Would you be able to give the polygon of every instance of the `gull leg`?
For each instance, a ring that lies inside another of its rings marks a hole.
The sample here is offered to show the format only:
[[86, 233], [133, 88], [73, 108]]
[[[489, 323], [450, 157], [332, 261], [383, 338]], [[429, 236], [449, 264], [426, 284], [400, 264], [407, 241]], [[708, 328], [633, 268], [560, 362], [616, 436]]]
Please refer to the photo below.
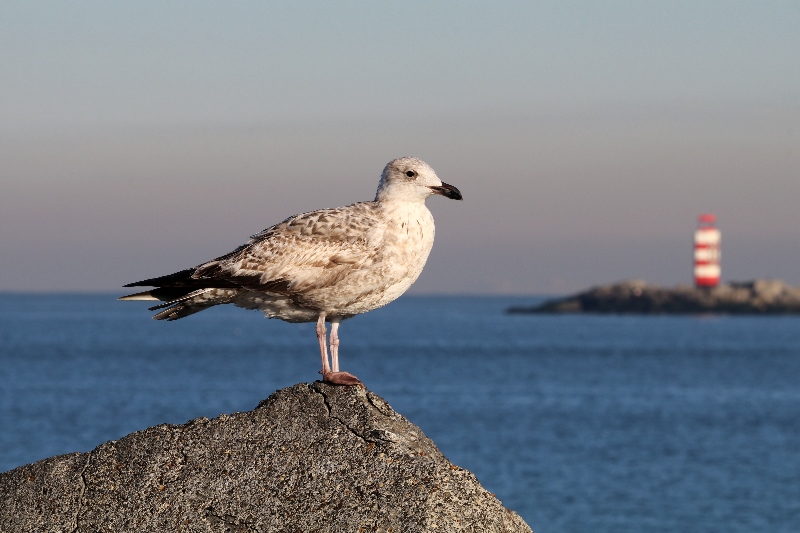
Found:
[[320, 313], [316, 328], [316, 332], [319, 343], [322, 362], [322, 369], [321, 374], [324, 376], [332, 371], [329, 365], [326, 342], [326, 336], [325, 313]]
[[334, 317], [331, 321], [331, 329], [329, 338], [332, 372], [339, 372], [338, 349], [340, 343], [338, 336], [338, 328], [340, 323], [340, 319]]
[[331, 356], [332, 370], [326, 374], [323, 372], [323, 381], [336, 384], [345, 385], [354, 385], [361, 384], [357, 377], [347, 372], [339, 372], [338, 351], [339, 344], [338, 329], [341, 319], [337, 317], [331, 319], [331, 330], [329, 340]]

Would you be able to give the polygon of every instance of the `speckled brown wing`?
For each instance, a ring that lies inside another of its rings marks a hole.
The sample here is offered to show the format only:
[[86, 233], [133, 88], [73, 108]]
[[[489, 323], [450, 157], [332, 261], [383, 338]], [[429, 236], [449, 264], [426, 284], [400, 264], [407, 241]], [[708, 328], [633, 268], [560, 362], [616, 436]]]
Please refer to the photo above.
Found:
[[369, 264], [374, 260], [382, 238], [380, 219], [380, 206], [373, 202], [364, 202], [345, 207], [320, 210], [294, 216], [253, 236], [249, 243], [226, 255], [198, 267], [192, 275], [194, 279], [220, 279], [248, 289], [280, 294], [300, 294], [318, 287], [331, 285], [344, 278], [350, 272]]

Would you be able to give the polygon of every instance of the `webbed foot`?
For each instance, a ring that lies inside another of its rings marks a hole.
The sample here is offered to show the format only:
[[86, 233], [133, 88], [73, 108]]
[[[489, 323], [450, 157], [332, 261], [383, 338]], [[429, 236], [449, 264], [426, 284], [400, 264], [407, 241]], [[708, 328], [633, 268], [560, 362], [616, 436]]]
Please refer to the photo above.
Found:
[[357, 377], [347, 372], [336, 372], [331, 371], [323, 373], [323, 382], [338, 385], [363, 385]]

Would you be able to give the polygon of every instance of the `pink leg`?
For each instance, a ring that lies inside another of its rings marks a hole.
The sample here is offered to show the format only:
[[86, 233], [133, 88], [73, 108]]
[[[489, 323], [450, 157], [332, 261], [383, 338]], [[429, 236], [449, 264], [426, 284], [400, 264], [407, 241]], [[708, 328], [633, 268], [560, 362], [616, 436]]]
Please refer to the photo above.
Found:
[[335, 318], [331, 320], [331, 329], [329, 339], [331, 358], [331, 366], [333, 372], [339, 372], [338, 349], [340, 343], [338, 336], [338, 328], [341, 320]]
[[322, 369], [321, 374], [324, 376], [332, 371], [329, 365], [326, 342], [326, 336], [325, 313], [320, 313], [316, 327], [316, 331], [319, 343], [322, 362]]
[[362, 383], [355, 376], [347, 372], [339, 372], [338, 351], [339, 344], [338, 331], [338, 327], [341, 319], [337, 318], [331, 318], [331, 329], [329, 341], [330, 346], [332, 370], [326, 374], [323, 370], [323, 381], [335, 384], [346, 385], [356, 385]]

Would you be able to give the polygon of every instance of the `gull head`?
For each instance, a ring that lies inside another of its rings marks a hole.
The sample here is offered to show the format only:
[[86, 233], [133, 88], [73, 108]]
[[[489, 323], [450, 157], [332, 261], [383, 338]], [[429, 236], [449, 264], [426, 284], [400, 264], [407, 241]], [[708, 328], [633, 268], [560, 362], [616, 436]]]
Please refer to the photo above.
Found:
[[383, 171], [376, 195], [376, 201], [415, 201], [422, 202], [431, 195], [438, 194], [451, 199], [462, 200], [462, 195], [456, 187], [442, 182], [431, 167], [421, 159], [410, 157], [403, 157], [392, 161], [387, 164]]

